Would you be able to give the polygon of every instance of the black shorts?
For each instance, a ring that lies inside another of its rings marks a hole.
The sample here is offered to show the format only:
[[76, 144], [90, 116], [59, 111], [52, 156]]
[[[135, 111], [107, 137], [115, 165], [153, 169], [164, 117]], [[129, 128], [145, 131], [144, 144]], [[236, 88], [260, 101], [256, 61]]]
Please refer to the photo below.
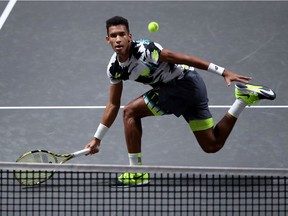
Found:
[[205, 130], [214, 126], [212, 116], [209, 110], [208, 103], [207, 92], [205, 84], [201, 76], [195, 71], [190, 71], [181, 79], [175, 79], [165, 84], [160, 87], [154, 88], [143, 95], [145, 101], [147, 105], [151, 112], [155, 115], [160, 115], [173, 114], [178, 117], [182, 115], [189, 124], [193, 131]]

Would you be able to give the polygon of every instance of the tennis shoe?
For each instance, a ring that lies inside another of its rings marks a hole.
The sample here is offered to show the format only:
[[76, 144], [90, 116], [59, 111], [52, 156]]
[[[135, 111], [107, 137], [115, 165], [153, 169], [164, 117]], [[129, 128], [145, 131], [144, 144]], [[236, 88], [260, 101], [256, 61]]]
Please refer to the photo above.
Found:
[[252, 106], [251, 105], [256, 103], [263, 99], [273, 100], [277, 97], [276, 96], [275, 92], [271, 89], [267, 87], [259, 85], [237, 83], [235, 86], [235, 96], [237, 99], [241, 99], [245, 102], [246, 102], [248, 106]]
[[123, 173], [118, 177], [117, 184], [119, 186], [125, 186], [129, 187], [134, 186], [141, 186], [148, 185], [150, 183], [149, 178], [150, 177], [148, 173]]

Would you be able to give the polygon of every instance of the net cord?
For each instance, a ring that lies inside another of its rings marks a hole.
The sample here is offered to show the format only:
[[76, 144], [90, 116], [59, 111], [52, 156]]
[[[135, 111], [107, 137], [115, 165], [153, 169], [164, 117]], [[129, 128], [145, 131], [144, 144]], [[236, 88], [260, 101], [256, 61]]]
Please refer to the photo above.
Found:
[[144, 165], [140, 166], [118, 165], [98, 164], [99, 165], [83, 164], [53, 164], [27, 163], [5, 162], [0, 162], [0, 169], [5, 170], [34, 170], [61, 171], [65, 171], [98, 172], [107, 172], [116, 173], [129, 172], [133, 173], [137, 172], [158, 173], [186, 173], [214, 175], [223, 175], [254, 176], [278, 176], [283, 177], [288, 176], [288, 168], [268, 168], [234, 167], [201, 167], [179, 166], [148, 166]]

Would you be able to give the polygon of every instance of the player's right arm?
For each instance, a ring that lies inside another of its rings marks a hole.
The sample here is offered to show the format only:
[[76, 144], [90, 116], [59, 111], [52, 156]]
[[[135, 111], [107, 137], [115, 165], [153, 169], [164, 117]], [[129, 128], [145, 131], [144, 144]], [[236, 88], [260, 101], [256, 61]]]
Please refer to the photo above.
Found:
[[[119, 109], [120, 109], [122, 92], [123, 88], [123, 84], [122, 81], [116, 84], [111, 84], [110, 87], [110, 92], [109, 101], [106, 106], [106, 108], [103, 114], [101, 123], [107, 127], [109, 128], [113, 123], [117, 116]], [[86, 148], [90, 148], [90, 153], [88, 154], [93, 154], [99, 152], [99, 148], [100, 146], [101, 140], [98, 139], [94, 137], [85, 147]]]
[[122, 81], [116, 84], [111, 84], [110, 87], [110, 92], [109, 101], [107, 105], [106, 104], [106, 108], [102, 118], [102, 124], [103, 124], [109, 128], [113, 123], [117, 116], [119, 109], [120, 109], [122, 92], [123, 88], [123, 83]]

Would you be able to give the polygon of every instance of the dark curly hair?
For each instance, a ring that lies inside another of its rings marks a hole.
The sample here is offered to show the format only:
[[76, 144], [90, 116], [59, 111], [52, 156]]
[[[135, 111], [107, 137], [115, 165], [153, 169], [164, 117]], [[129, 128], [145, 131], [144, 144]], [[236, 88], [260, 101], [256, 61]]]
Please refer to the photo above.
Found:
[[106, 26], [107, 34], [109, 33], [108, 31], [111, 26], [123, 25], [127, 28], [128, 32], [130, 32], [129, 28], [129, 24], [128, 20], [123, 17], [119, 16], [115, 16], [111, 18], [106, 21]]

